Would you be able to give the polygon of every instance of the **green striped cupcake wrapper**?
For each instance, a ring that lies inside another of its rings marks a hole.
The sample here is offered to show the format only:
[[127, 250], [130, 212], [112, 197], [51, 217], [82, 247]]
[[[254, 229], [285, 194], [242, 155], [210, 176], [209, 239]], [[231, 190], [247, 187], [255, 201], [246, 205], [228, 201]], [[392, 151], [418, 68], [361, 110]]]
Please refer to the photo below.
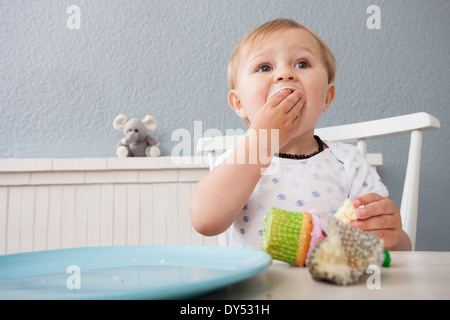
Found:
[[271, 208], [266, 214], [262, 239], [262, 250], [271, 255], [273, 259], [279, 260], [294, 265], [299, 245], [299, 240], [303, 222], [303, 213], [284, 210], [276, 208]]

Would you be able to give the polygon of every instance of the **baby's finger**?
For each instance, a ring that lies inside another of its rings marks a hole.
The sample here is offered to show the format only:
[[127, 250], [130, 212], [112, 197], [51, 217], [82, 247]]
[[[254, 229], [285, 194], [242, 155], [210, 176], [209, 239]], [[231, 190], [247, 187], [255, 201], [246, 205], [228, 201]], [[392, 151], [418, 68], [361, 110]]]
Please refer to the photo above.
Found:
[[279, 105], [282, 101], [291, 94], [291, 91], [288, 89], [282, 89], [276, 93], [267, 100], [266, 105], [270, 107], [275, 107]]
[[365, 194], [354, 199], [352, 202], [355, 207], [368, 204], [383, 199], [383, 197], [376, 193], [367, 193], [369, 194]]
[[382, 199], [357, 207], [356, 216], [357, 214], [358, 219], [366, 219], [377, 216], [384, 215], [392, 215], [396, 212], [395, 208], [392, 207], [392, 202], [386, 200], [386, 198], [382, 198]]
[[[290, 112], [294, 108], [296, 104], [302, 101], [303, 96], [300, 91], [296, 90], [288, 96], [276, 106], [278, 109], [286, 114]], [[298, 114], [301, 108], [298, 108], [298, 109], [294, 109], [295, 115], [296, 114]], [[297, 110], [297, 112], [295, 112], [295, 110]]]
[[298, 123], [301, 117], [301, 112], [306, 103], [306, 100], [304, 96], [302, 96], [299, 101], [295, 104], [287, 114], [291, 119], [292, 117], [292, 122], [293, 124], [297, 122]]
[[355, 208], [357, 208], [357, 212], [356, 213], [359, 219], [365, 219], [375, 215], [379, 215], [384, 213], [379, 210], [371, 210], [374, 204], [375, 204], [375, 209], [377, 209], [379, 203], [377, 203], [381, 201], [385, 198], [375, 193], [369, 193], [356, 198], [352, 201], [352, 202]]
[[397, 219], [395, 219], [393, 215], [381, 215], [377, 216], [374, 216], [368, 219], [364, 220], [359, 219], [350, 223], [355, 228], [360, 229], [364, 231], [372, 231], [382, 229], [390, 229], [394, 230], [402, 227], [399, 224]]
[[293, 107], [290, 112], [293, 111], [299, 116], [303, 108], [306, 104], [306, 97], [303, 95], [302, 94], [300, 98], [297, 102]]

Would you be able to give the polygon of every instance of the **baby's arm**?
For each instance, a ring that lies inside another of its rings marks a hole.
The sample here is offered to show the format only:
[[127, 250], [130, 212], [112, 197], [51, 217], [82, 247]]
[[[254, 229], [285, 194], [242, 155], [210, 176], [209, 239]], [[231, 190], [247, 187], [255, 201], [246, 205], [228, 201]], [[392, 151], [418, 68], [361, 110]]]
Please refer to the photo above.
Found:
[[207, 236], [211, 236], [219, 234], [223, 232], [230, 226], [245, 204], [253, 191], [261, 176], [261, 171], [264, 167], [262, 163], [250, 164], [246, 161], [245, 163], [239, 164], [236, 159], [241, 159], [241, 154], [249, 154], [249, 147], [250, 143], [255, 143], [251, 137], [247, 136], [239, 142], [235, 149], [222, 164], [221, 164], [199, 181], [193, 192], [189, 201], [189, 210], [192, 224], [197, 231], [202, 234]]
[[[217, 235], [225, 231], [233, 222], [251, 195], [264, 170], [270, 163], [260, 161], [259, 157], [250, 157], [250, 151], [271, 156], [279, 150], [270, 150], [271, 143], [260, 143], [260, 136], [256, 134], [249, 134], [241, 140], [233, 151], [224, 162], [206, 175], [197, 185], [193, 192], [189, 201], [189, 210], [192, 224], [199, 233], [209, 236]], [[258, 132], [259, 129], [279, 129], [279, 147], [288, 142], [299, 121], [299, 114], [305, 101], [299, 92], [292, 93], [287, 90], [282, 90], [271, 98], [259, 111], [257, 117], [253, 120], [249, 131]], [[266, 150], [258, 150], [256, 146], [263, 146], [269, 148]], [[249, 161], [250, 158], [257, 161]]]

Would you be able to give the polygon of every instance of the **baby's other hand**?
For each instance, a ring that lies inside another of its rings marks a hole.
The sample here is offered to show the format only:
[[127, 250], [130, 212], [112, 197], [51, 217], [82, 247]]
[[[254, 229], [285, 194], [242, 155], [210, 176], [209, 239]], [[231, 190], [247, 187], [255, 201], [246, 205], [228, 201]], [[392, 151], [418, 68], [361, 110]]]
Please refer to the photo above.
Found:
[[350, 224], [354, 227], [369, 232], [376, 235], [383, 240], [385, 249], [388, 249], [395, 246], [398, 242], [402, 231], [402, 224], [399, 210], [393, 201], [387, 198], [381, 196], [375, 193], [370, 193], [354, 199], [352, 202], [357, 209], [356, 214], [358, 219]]

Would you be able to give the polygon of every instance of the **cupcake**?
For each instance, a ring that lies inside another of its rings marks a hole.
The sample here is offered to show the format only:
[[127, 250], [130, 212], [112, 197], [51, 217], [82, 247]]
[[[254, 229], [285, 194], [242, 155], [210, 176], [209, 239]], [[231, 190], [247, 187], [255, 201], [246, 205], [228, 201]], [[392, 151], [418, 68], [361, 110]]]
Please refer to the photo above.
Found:
[[274, 259], [286, 262], [292, 265], [300, 266], [304, 266], [308, 255], [313, 249], [323, 238], [321, 224], [319, 217], [306, 211], [302, 212], [296, 212], [284, 210], [276, 208], [272, 208], [266, 213], [261, 245], [263, 251], [267, 252]]
[[348, 199], [346, 199], [343, 204], [338, 210], [335, 215], [336, 218], [346, 224], [348, 224], [352, 222], [357, 220], [356, 212], [356, 208], [353, 206], [352, 202]]
[[370, 265], [376, 265], [381, 266], [387, 257], [384, 249], [383, 240], [372, 234], [352, 227], [339, 220], [333, 215], [327, 216], [327, 228], [328, 232], [327, 237], [320, 242], [314, 249], [308, 257], [307, 262], [308, 269], [312, 277], [317, 280], [322, 280], [341, 285], [347, 285], [357, 283]]

